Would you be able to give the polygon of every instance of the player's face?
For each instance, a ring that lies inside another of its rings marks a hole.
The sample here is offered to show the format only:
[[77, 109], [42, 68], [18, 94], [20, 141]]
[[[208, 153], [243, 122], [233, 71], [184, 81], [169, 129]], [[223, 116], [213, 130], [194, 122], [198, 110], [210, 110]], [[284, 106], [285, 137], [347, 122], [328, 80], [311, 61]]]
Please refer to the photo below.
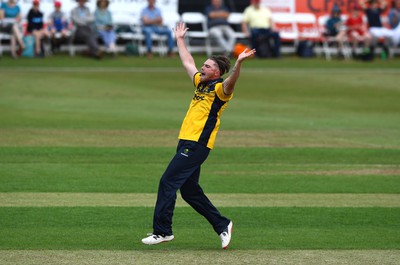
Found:
[[218, 67], [214, 61], [210, 59], [209, 59], [205, 61], [201, 69], [201, 82], [206, 81], [214, 79], [219, 78], [219, 71]]

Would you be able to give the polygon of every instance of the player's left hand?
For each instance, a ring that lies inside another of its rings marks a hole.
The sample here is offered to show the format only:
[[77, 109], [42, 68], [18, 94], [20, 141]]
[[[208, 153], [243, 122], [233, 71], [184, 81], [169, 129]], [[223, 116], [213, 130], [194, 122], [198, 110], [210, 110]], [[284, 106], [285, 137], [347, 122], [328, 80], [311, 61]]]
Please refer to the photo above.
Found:
[[246, 48], [240, 55], [239, 53], [238, 60], [240, 62], [250, 57], [253, 57], [256, 52], [255, 48], [250, 50]]

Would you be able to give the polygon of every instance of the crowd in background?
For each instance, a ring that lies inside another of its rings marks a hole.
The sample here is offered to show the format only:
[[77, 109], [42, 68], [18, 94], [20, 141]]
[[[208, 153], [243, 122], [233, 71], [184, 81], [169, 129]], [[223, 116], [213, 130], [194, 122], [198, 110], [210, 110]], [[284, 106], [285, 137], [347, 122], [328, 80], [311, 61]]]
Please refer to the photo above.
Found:
[[[350, 11], [348, 18], [342, 19], [340, 8], [335, 4], [333, 8], [330, 17], [327, 21], [326, 28], [326, 35], [334, 37], [338, 43], [339, 57], [343, 57], [343, 42], [347, 39], [351, 44], [353, 57], [361, 56], [363, 58], [369, 58], [375, 54], [375, 49], [377, 45], [381, 45], [383, 57], [390, 56], [391, 48], [396, 49], [400, 42], [400, 25], [399, 21], [400, 9], [400, 0], [393, 1], [388, 16], [388, 25], [386, 26], [382, 19], [384, 13], [387, 8], [387, 2], [384, 0], [360, 0], [359, 4], [353, 4]], [[356, 49], [360, 43], [363, 47], [362, 54], [358, 55]], [[364, 13], [367, 21], [364, 21], [363, 17]]]
[[[52, 53], [59, 51], [62, 44], [66, 43], [69, 38], [79, 39], [87, 45], [87, 55], [99, 59], [104, 52], [113, 54], [117, 53], [117, 43], [118, 39], [112, 13], [109, 9], [110, 0], [97, 0], [94, 12], [86, 5], [88, 0], [76, 0], [77, 4], [68, 15], [62, 11], [62, 4], [59, 0], [54, 1], [54, 10], [46, 19], [40, 9], [40, 0], [33, 0], [32, 7], [25, 18], [27, 22], [26, 27], [22, 27], [23, 18], [20, 9], [15, 0], [8, 0], [0, 5], [0, 31], [10, 35], [10, 52], [15, 59], [22, 55], [34, 57], [45, 57], [43, 40], [49, 41]], [[361, 0], [350, 8], [348, 17], [344, 20], [338, 5], [334, 5], [329, 18], [326, 23], [323, 36], [332, 38], [337, 42], [338, 50], [338, 58], [343, 57], [343, 43], [347, 40], [351, 45], [353, 57], [369, 58], [375, 54], [375, 49], [379, 44], [388, 57], [392, 48], [397, 49], [400, 41], [400, 0], [396, 0], [389, 2], [385, 0]], [[251, 0], [249, 5], [243, 12], [243, 17], [241, 29], [251, 48], [256, 48], [258, 56], [280, 58], [281, 54], [281, 39], [279, 31], [274, 26], [273, 15], [269, 8], [261, 5], [259, 0]], [[228, 21], [230, 10], [221, 0], [211, 0], [204, 10], [204, 14], [207, 18], [208, 31], [211, 36], [226, 55], [233, 55], [237, 41], [232, 28]], [[146, 48], [146, 54], [150, 59], [153, 55], [152, 38], [153, 34], [166, 36], [169, 57], [174, 55], [175, 43], [171, 29], [165, 26], [163, 16], [167, 16], [156, 5], [156, 0], [147, 0], [148, 4], [141, 12], [141, 28]], [[382, 17], [387, 14], [387, 21], [381, 21]], [[361, 53], [357, 52], [361, 46]]]

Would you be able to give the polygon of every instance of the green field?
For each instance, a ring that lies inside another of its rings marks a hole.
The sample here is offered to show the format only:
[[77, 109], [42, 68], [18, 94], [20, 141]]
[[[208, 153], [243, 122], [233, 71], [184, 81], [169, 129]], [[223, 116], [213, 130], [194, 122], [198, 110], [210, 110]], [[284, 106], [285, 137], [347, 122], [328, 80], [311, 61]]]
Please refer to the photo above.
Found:
[[[202, 187], [222, 213], [235, 223], [232, 243], [227, 251], [221, 251], [218, 237], [207, 222], [179, 198], [173, 221], [175, 241], [155, 246], [144, 246], [140, 241], [152, 228], [152, 216], [159, 179], [174, 153], [179, 129], [194, 90], [178, 59], [156, 58], [151, 59], [122, 56], [96, 61], [85, 58], [60, 55], [49, 58], [32, 60], [0, 58], [0, 221], [0, 264], [319, 264], [400, 264], [400, 60], [363, 62], [286, 57], [280, 60], [251, 60], [245, 62], [234, 96], [223, 116], [215, 148], [203, 166], [201, 180]], [[198, 66], [207, 58], [195, 55]]]

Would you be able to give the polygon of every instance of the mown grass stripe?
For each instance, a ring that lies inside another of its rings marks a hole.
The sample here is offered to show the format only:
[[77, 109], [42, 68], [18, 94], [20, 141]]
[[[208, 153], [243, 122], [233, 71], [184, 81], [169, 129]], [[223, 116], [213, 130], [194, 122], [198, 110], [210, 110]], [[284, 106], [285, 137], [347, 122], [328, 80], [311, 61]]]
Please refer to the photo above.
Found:
[[[42, 146], [75, 147], [172, 147], [176, 146], [176, 137], [178, 133], [177, 129], [138, 130], [88, 129], [39, 129], [25, 128], [21, 129], [17, 128], [7, 129], [0, 128], [0, 146], [5, 147], [38, 147]], [[387, 146], [389, 148], [400, 148], [400, 144], [396, 137], [398, 135], [396, 130], [383, 130], [376, 136], [376, 128], [371, 129], [355, 130], [344, 129], [326, 130], [276, 130], [272, 131], [228, 130], [224, 130], [219, 133], [218, 147], [332, 147], [361, 147], [370, 148]], [[392, 144], [388, 145], [388, 139], [393, 139]], [[346, 134], [346, 138], [342, 137]]]
[[[400, 194], [299, 194], [256, 194], [231, 193], [227, 194], [208, 194], [208, 196], [213, 202], [216, 205], [224, 207], [400, 207]], [[14, 193], [0, 193], [0, 207], [96, 207], [100, 206], [125, 207], [150, 207], [154, 206], [156, 199], [156, 194], [150, 193], [31, 193], [18, 192]], [[176, 207], [189, 207], [178, 195]]]
[[[141, 243], [141, 239], [152, 230], [153, 207], [0, 207], [0, 249], [5, 250], [163, 250], [221, 250], [220, 239], [206, 220], [192, 209], [187, 207], [177, 207], [174, 212], [173, 224], [174, 242], [150, 247]], [[385, 250], [400, 249], [400, 208], [368, 207], [370, 208], [320, 207], [219, 207], [220, 212], [235, 222], [234, 237], [230, 245], [230, 250], [300, 250], [322, 249], [327, 250], [337, 249], [358, 250], [376, 249]]]
[[[148, 67], [106, 67], [101, 67], [97, 66], [93, 67], [48, 67], [44, 66], [26, 67], [21, 66], [19, 67], [1, 67], [2, 72], [12, 73], [25, 72], [37, 72], [68, 73], [72, 72], [73, 73], [181, 73], [183, 70], [181, 66], [155, 67], [154, 66]], [[378, 68], [370, 69], [351, 69], [351, 73], [347, 68], [335, 67], [328, 70], [333, 74], [351, 75], [353, 73], [363, 73], [386, 74], [386, 75], [399, 73], [399, 69], [382, 69]], [[321, 73], [325, 73], [326, 69], [311, 67], [303, 68], [305, 67], [294, 67], [290, 68], [285, 68], [285, 72], [294, 75], [310, 74], [310, 72]], [[265, 68], [259, 69], [252, 67], [246, 67], [241, 71], [248, 73], [261, 73], [265, 74], [266, 72]], [[282, 74], [282, 69], [268, 69], [267, 74]]]
[[397, 264], [400, 259], [400, 250], [304, 250], [284, 251], [258, 250], [212, 251], [156, 251], [152, 250], [134, 251], [92, 251], [88, 250], [76, 251], [50, 251], [46, 250], [40, 251], [7, 250], [5, 251], [0, 251], [0, 263], [4, 265], [26, 264], [24, 265], [35, 264], [50, 265], [57, 264], [61, 265], [72, 264], [88, 264], [107, 265], [112, 264], [116, 265], [121, 264], [141, 264], [141, 265], [162, 263], [163, 264], [236, 264], [277, 264], [284, 265], [288, 264], [327, 265], [334, 265], [349, 264], [356, 265]]

